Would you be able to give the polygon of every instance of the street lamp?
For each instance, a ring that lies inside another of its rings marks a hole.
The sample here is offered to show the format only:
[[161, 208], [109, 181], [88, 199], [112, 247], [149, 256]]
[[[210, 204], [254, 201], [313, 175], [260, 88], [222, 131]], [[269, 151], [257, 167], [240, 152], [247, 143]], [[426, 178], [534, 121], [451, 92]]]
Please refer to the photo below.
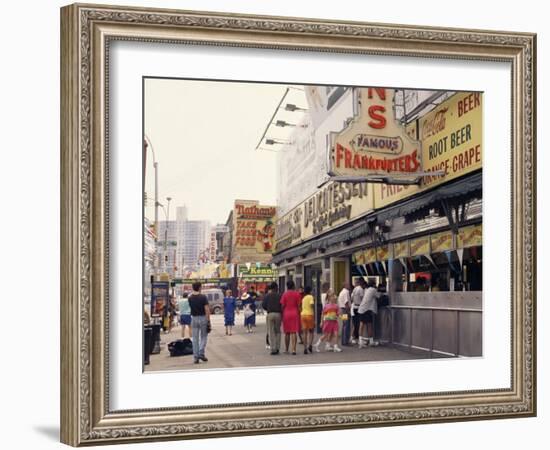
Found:
[[[157, 245], [158, 239], [159, 228], [158, 215], [158, 207], [160, 204], [158, 201], [158, 162], [156, 161], [156, 157], [155, 152], [150, 139], [144, 134], [144, 144], [145, 150], [150, 147], [153, 159], [155, 192], [154, 194], [155, 216], [154, 226], [155, 232], [155, 250]], [[157, 270], [157, 259], [155, 256], [154, 263], [154, 268], [155, 275]]]
[[170, 201], [173, 199], [170, 197], [166, 197], [167, 203], [167, 207], [168, 208], [164, 209], [164, 206], [159, 203], [160, 206], [162, 206], [165, 213], [166, 220], [165, 227], [164, 248], [164, 272], [166, 273], [168, 272], [167, 267], [168, 254], [167, 251], [167, 238], [168, 234], [169, 218], [169, 211]]

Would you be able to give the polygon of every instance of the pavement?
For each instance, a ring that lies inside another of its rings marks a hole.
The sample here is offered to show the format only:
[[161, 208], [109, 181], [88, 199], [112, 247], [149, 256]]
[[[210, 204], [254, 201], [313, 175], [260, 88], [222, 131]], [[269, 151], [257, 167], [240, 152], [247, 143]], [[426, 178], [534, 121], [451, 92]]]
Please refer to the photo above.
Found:
[[[324, 351], [324, 344], [320, 345], [321, 353], [304, 354], [304, 345], [297, 344], [297, 355], [284, 354], [284, 334], [281, 340], [281, 353], [277, 355], [271, 355], [270, 350], [266, 348], [266, 332], [265, 315], [256, 315], [256, 326], [253, 333], [247, 333], [243, 325], [244, 315], [237, 315], [231, 336], [226, 336], [224, 324], [223, 314], [211, 316], [212, 330], [208, 337], [206, 352], [209, 361], [198, 364], [193, 364], [193, 355], [171, 357], [167, 348], [167, 343], [181, 338], [181, 329], [179, 325], [174, 327], [170, 333], [165, 334], [161, 332], [161, 353], [154, 355], [150, 355], [150, 365], [144, 366], [146, 372], [161, 371], [236, 368], [267, 366], [277, 366], [376, 361], [407, 360], [425, 358], [419, 355], [402, 350], [389, 345], [381, 345], [377, 347], [368, 347], [360, 349], [356, 346], [340, 346], [343, 351], [339, 353]], [[313, 342], [317, 342], [319, 336], [316, 334]]]

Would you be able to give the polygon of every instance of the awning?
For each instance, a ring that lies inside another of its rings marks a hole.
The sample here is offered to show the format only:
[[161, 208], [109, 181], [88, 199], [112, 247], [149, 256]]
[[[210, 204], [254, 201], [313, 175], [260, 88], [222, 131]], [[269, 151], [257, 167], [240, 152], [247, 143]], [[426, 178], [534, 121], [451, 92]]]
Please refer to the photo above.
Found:
[[386, 220], [422, 212], [421, 210], [437, 207], [442, 199], [464, 201], [473, 197], [482, 195], [482, 171], [459, 180], [447, 184], [443, 186], [439, 186], [428, 192], [417, 194], [414, 198], [408, 199], [400, 203], [373, 212], [336, 230], [297, 246], [288, 250], [284, 250], [273, 256], [273, 262], [277, 264], [286, 259], [304, 256], [313, 250], [324, 249], [341, 242], [348, 242], [368, 234], [369, 230], [369, 223], [376, 222], [380, 223]]
[[376, 214], [378, 222], [399, 217], [404, 217], [420, 210], [432, 207], [444, 199], [449, 200], [451, 199], [460, 201], [471, 198], [476, 191], [481, 199], [482, 192], [482, 171], [473, 175], [437, 188], [432, 191], [421, 194], [398, 204], [379, 211]]

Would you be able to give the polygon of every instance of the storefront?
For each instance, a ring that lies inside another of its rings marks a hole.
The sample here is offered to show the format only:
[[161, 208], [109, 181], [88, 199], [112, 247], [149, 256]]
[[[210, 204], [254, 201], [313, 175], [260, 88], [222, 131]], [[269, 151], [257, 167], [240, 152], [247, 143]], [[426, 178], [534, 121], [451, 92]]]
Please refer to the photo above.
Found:
[[237, 289], [239, 295], [250, 290], [252, 287], [258, 294], [267, 293], [270, 284], [277, 281], [277, 272], [270, 265], [254, 264], [244, 264], [238, 265], [237, 284]]
[[[376, 332], [380, 339], [415, 350], [429, 352], [429, 356], [448, 355], [481, 356], [482, 296], [482, 171], [481, 94], [459, 93], [451, 96], [431, 111], [410, 124], [410, 131], [421, 144], [421, 156], [425, 171], [441, 171], [444, 176], [423, 176], [418, 185], [398, 185], [366, 183], [329, 183], [279, 219], [276, 228], [273, 262], [278, 266], [279, 281], [293, 279], [298, 286], [311, 286], [317, 299], [317, 309], [321, 309], [321, 293], [329, 287], [338, 293], [345, 282], [352, 282], [354, 277], [368, 278], [389, 294], [390, 304], [379, 313]], [[466, 114], [461, 106], [466, 100], [471, 106]], [[347, 133], [353, 137], [359, 135], [353, 129]], [[346, 154], [342, 153], [339, 158], [345, 162]]]

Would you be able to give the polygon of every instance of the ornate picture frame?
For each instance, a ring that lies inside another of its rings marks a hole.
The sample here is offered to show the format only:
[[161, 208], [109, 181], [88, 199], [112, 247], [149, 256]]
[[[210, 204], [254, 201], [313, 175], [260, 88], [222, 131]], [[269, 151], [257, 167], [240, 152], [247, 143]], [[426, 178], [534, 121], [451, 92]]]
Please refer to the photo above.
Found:
[[[536, 412], [536, 208], [536, 38], [535, 34], [459, 29], [452, 29], [291, 18], [75, 4], [61, 9], [61, 386], [61, 441], [74, 446], [173, 439], [187, 439], [269, 433], [296, 432], [359, 427], [535, 416]], [[108, 268], [109, 248], [108, 218], [109, 154], [108, 68], [110, 44], [117, 40], [180, 44], [185, 43], [250, 48], [343, 53], [508, 62], [512, 68], [511, 103], [512, 156], [511, 215], [511, 383], [510, 388], [332, 399], [328, 402], [322, 399], [259, 403], [115, 411], [110, 408], [109, 368], [108, 289], [110, 281]]]

